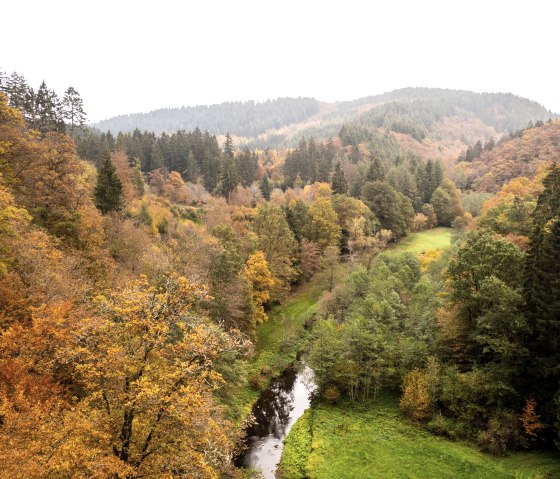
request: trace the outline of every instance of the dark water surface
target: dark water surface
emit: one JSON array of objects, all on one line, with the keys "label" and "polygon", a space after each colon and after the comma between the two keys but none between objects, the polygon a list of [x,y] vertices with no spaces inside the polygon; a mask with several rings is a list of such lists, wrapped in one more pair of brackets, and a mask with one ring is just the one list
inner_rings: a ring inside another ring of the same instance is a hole
[{"label": "dark water surface", "polygon": [[315,386],[312,370],[302,361],[296,366],[288,369],[263,392],[252,410],[256,421],[247,430],[247,451],[237,459],[236,464],[241,467],[260,469],[265,479],[274,479],[276,470],[283,450],[283,441],[296,421],[310,405]]}]

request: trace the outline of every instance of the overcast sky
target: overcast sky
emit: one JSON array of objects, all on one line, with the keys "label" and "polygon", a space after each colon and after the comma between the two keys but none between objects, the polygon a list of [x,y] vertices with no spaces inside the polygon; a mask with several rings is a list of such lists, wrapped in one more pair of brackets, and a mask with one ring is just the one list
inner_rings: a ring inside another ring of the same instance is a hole
[{"label": "overcast sky", "polygon": [[81,93],[90,121],[96,121],[120,114],[149,111],[157,108],[217,103],[227,101],[307,96],[326,101],[348,100],[411,85],[512,93],[532,99],[560,113],[560,39],[559,35],[560,3],[555,0],[509,1],[354,0],[322,1],[167,0],[151,1],[28,1],[7,1],[1,5],[0,50],[0,70],[22,73],[35,89],[43,80],[60,94],[71,84]]}]

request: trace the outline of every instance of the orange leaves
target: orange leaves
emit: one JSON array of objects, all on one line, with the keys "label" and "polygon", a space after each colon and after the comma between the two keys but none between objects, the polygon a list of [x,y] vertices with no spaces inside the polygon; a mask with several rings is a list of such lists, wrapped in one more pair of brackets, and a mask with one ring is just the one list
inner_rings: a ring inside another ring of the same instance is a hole
[{"label": "orange leaves", "polygon": [[525,433],[528,437],[531,442],[536,441],[539,431],[543,430],[546,427],[539,421],[540,417],[536,412],[537,402],[533,399],[527,399],[522,413],[519,418],[519,419],[522,424]]}]

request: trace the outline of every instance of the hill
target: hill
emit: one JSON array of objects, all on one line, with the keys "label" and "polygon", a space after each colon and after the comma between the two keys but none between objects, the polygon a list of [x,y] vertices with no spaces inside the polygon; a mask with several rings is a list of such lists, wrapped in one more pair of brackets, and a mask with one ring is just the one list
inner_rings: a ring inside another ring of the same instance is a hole
[{"label": "hill", "polygon": [[453,175],[457,184],[463,188],[471,188],[479,191],[496,192],[507,182],[518,177],[533,177],[539,165],[543,162],[559,161],[560,156],[560,121],[540,123],[534,126],[505,137],[492,150],[484,151],[470,161],[459,161],[455,167]]},{"label": "hill", "polygon": [[344,123],[355,123],[369,127],[386,129],[421,142],[427,138],[432,138],[436,141],[451,140],[465,145],[476,139],[488,138],[502,132],[511,132],[524,127],[531,121],[546,120],[557,116],[536,102],[507,93],[476,93],[467,91],[429,88],[405,88],[382,94],[344,102],[326,103],[310,98],[282,98],[261,102],[229,102],[216,105],[162,109],[146,113],[139,113],[114,117],[91,125],[103,131],[131,132],[136,128],[158,134],[198,128],[216,135],[223,135],[228,132],[235,136],[238,143],[256,147],[268,147],[291,146],[302,136],[320,138],[326,138],[336,135]]}]

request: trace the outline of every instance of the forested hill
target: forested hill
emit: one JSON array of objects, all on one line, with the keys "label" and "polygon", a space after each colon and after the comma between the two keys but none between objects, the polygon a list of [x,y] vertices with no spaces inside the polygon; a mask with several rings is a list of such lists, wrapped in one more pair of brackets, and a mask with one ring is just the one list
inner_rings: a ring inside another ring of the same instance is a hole
[{"label": "forested hill", "polygon": [[239,136],[254,137],[269,129],[278,129],[284,126],[305,121],[320,111],[320,105],[317,100],[310,98],[280,98],[259,103],[253,101],[243,102],[229,102],[207,106],[202,106],[160,109],[145,113],[139,113],[114,117],[92,125],[102,130],[130,132],[137,128],[144,131],[149,131],[157,133],[170,133],[182,130],[193,130],[197,127],[203,131],[207,130],[213,134],[224,134],[228,132]]},{"label": "forested hill", "polygon": [[336,135],[344,123],[355,123],[372,127],[383,127],[394,132],[407,134],[420,141],[427,137],[441,135],[441,123],[451,118],[456,122],[471,122],[475,119],[480,126],[498,132],[510,132],[523,128],[531,121],[547,120],[558,116],[536,102],[507,93],[479,93],[457,90],[426,88],[405,88],[378,95],[345,102],[323,103],[311,98],[281,98],[260,103],[254,102],[231,102],[215,105],[164,109],[115,117],[91,125],[104,131],[131,132],[136,128],[158,134],[198,128],[220,136],[228,132],[256,146],[267,146],[274,147],[295,144],[303,135],[324,138]]}]

